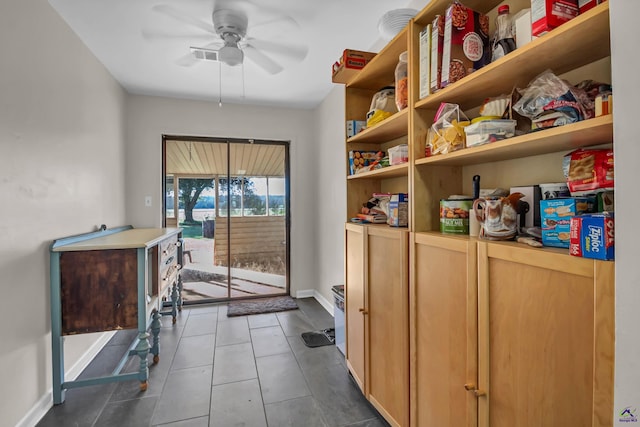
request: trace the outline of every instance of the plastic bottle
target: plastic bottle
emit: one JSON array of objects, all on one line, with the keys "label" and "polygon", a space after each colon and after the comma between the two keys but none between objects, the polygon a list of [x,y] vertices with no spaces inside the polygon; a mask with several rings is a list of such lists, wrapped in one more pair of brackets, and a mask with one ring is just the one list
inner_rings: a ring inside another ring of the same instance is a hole
[{"label": "plastic bottle", "polygon": [[515,50],[516,46],[510,14],[509,5],[501,5],[498,9],[498,15],[496,19],[496,30],[492,42],[492,62]]},{"label": "plastic bottle", "polygon": [[407,55],[407,51],[400,54],[398,63],[395,70],[395,98],[398,111],[400,111],[408,106],[408,74]]}]

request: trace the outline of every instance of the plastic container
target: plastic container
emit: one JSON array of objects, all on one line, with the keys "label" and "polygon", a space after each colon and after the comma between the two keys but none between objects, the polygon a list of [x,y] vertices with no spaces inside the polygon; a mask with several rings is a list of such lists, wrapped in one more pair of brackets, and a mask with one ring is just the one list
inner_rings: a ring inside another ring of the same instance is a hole
[{"label": "plastic container", "polygon": [[516,120],[500,119],[498,120],[485,120],[470,125],[464,128],[466,136],[466,146],[469,147],[485,144],[512,137],[515,135]]},{"label": "plastic container", "polygon": [[510,13],[509,5],[501,5],[498,9],[498,15],[496,19],[496,30],[492,42],[492,62],[493,62],[516,49],[515,35],[513,33],[513,28]]},{"label": "plastic container", "polygon": [[346,355],[345,323],[344,304],[344,285],[332,286],[332,290],[334,301],[334,313],[335,335],[335,345],[340,350],[343,355]]},{"label": "plastic container", "polygon": [[398,63],[395,70],[395,98],[398,111],[405,109],[408,105],[408,69],[407,58],[408,54],[406,50],[400,54]]},{"label": "plastic container", "polygon": [[408,162],[408,144],[402,144],[388,149],[389,161],[389,165],[395,165],[404,163]]}]

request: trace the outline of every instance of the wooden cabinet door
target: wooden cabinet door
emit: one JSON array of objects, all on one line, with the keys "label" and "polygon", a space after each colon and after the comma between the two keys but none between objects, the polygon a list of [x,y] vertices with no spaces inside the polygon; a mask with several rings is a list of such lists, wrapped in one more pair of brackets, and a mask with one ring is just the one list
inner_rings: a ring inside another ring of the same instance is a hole
[{"label": "wooden cabinet door", "polygon": [[411,426],[416,427],[439,427],[448,426],[475,427],[477,422],[477,398],[473,393],[477,380],[477,260],[476,242],[467,238],[454,239],[450,237],[412,233],[412,256],[411,263],[414,267],[411,283],[411,352],[412,356],[411,377]]},{"label": "wooden cabinet door", "polygon": [[345,229],[345,312],[346,334],[346,360],[348,368],[362,391],[366,396],[365,385],[365,277],[365,250],[366,226],[346,224]]},{"label": "wooden cabinet door", "polygon": [[494,243],[479,243],[479,384],[487,394],[479,398],[479,427],[522,427],[611,426],[613,409],[614,264],[573,257],[559,253],[517,247],[513,245]]},{"label": "wooden cabinet door", "polygon": [[367,227],[367,266],[366,275],[368,307],[368,358],[369,362],[367,381],[368,397],[370,401],[392,426],[408,426],[409,405],[408,302],[408,231],[382,227]]}]

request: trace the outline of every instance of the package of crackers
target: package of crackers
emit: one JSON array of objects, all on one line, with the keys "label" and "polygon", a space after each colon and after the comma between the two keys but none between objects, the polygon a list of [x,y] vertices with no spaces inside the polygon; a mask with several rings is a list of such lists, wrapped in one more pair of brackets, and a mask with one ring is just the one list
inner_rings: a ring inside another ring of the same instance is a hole
[{"label": "package of crackers", "polygon": [[614,189],[614,157],[612,149],[578,149],[565,156],[565,173],[567,177],[567,184],[572,196],[576,196],[595,193]]}]

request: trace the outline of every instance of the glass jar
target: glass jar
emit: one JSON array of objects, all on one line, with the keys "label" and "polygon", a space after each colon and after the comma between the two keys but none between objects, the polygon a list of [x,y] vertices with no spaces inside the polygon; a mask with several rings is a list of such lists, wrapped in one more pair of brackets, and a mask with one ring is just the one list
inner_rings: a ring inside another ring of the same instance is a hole
[{"label": "glass jar", "polygon": [[408,71],[407,58],[408,54],[406,50],[400,54],[398,63],[395,70],[395,98],[398,111],[402,110],[408,106]]}]

